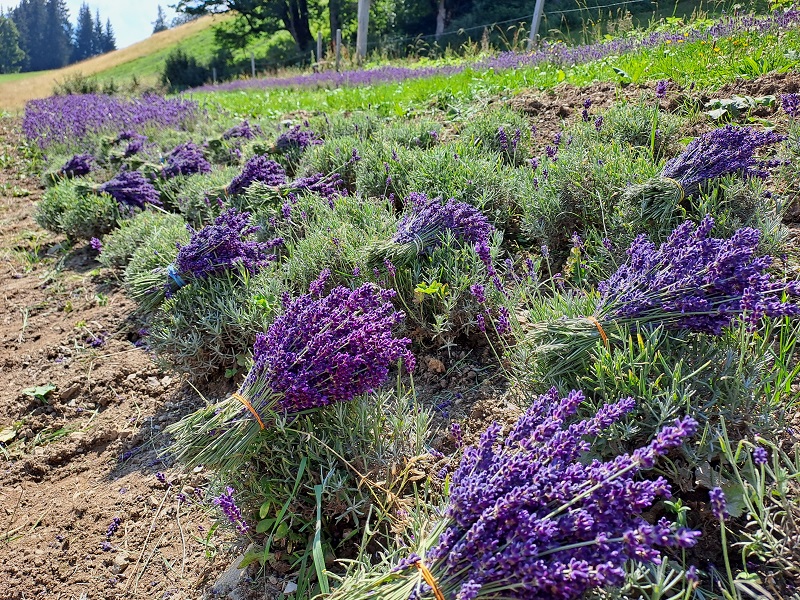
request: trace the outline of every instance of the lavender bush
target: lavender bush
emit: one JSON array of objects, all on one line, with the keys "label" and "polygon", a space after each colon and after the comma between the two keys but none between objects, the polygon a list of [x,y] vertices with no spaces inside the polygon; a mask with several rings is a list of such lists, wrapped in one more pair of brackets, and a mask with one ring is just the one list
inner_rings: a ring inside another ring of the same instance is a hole
[{"label": "lavender bush", "polygon": [[[662,430],[649,445],[606,462],[590,458],[587,437],[596,436],[634,407],[632,398],[603,406],[593,418],[568,424],[585,397],[575,390],[561,400],[555,388],[538,398],[503,439],[501,426],[495,422],[483,433],[477,445],[467,448],[452,479],[449,500],[444,517],[423,540],[415,540],[416,552],[403,557],[389,573],[348,578],[329,598],[355,600],[378,597],[388,600],[437,597],[432,585],[443,598],[462,600],[481,598],[557,599],[576,600],[592,589],[622,584],[628,559],[659,564],[663,548],[687,548],[694,545],[700,532],[677,527],[664,518],[653,524],[642,518],[658,497],[670,497],[670,487],[664,478],[638,479],[638,472],[652,468],[657,460],[695,433],[697,425],[689,416]],[[422,576],[422,563],[432,578]]]},{"label": "lavender bush", "polygon": [[199,117],[200,113],[197,103],[179,98],[168,99],[152,94],[138,98],[128,99],[99,94],[75,94],[30,101],[26,106],[22,126],[25,136],[44,150],[58,143],[70,147],[81,146],[89,135],[130,130],[140,133],[147,127],[181,129]]},{"label": "lavender bush", "polygon": [[273,425],[282,415],[317,410],[327,405],[349,401],[382,385],[387,381],[390,366],[400,360],[408,371],[414,369],[415,361],[407,346],[411,340],[394,337],[392,331],[403,318],[403,313],[396,312],[391,303],[394,293],[371,284],[365,284],[353,290],[338,286],[326,295],[322,293],[329,273],[323,273],[311,287],[311,292],[294,300],[284,299],[284,312],[263,335],[257,337],[253,350],[254,365],[236,395],[217,405],[194,413],[169,428],[177,440],[170,450],[185,463],[211,465],[227,472],[267,446],[258,443],[277,433]]}]

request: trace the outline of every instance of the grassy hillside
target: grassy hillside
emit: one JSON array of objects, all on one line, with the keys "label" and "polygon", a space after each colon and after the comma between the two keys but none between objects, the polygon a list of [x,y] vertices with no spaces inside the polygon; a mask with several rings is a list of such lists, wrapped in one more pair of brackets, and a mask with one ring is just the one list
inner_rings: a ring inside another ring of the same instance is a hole
[{"label": "grassy hillside", "polygon": [[55,84],[69,77],[77,75],[96,76],[100,81],[130,79],[134,74],[142,85],[156,84],[166,56],[176,47],[181,47],[201,60],[207,59],[212,51],[213,24],[219,22],[220,18],[209,16],[154,35],[134,45],[57,70],[33,73],[15,74],[0,77],[0,109],[8,111],[20,110],[28,100],[49,96]]}]

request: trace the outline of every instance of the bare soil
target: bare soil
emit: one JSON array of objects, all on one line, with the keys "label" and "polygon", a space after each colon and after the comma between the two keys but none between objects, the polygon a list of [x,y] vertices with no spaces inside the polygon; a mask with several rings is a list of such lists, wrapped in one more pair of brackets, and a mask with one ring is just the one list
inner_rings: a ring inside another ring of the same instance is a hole
[{"label": "bare soil", "polygon": [[[34,206],[41,192],[38,180],[27,176],[18,153],[18,122],[0,121],[0,155],[12,158],[0,177],[0,287],[3,301],[0,316],[0,433],[0,509],[0,598],[199,598],[231,560],[225,535],[216,534],[205,542],[214,518],[199,504],[208,480],[202,471],[185,476],[171,470],[164,454],[162,428],[202,402],[188,384],[156,368],[148,355],[128,340],[133,305],[114,281],[113,273],[101,270],[89,245],[70,247],[66,240],[43,231],[33,220]],[[119,518],[118,530],[108,535],[113,519]],[[164,472],[167,484],[158,481],[157,472]]]}]

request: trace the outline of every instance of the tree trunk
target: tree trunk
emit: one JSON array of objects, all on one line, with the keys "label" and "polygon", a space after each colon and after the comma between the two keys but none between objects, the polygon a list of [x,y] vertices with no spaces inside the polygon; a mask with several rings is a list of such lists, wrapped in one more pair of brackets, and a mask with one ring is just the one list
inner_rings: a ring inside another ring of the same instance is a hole
[{"label": "tree trunk", "polygon": [[329,18],[331,34],[333,40],[335,37],[336,30],[341,28],[341,17],[340,15],[341,11],[340,0],[329,0]]},{"label": "tree trunk", "polygon": [[446,13],[445,0],[438,0],[437,16],[436,21],[435,39],[438,41],[445,29]]},{"label": "tree trunk", "polygon": [[300,52],[304,52],[311,49],[314,41],[310,30],[309,15],[307,0],[289,0],[284,12],[283,19],[286,28],[292,36]]}]

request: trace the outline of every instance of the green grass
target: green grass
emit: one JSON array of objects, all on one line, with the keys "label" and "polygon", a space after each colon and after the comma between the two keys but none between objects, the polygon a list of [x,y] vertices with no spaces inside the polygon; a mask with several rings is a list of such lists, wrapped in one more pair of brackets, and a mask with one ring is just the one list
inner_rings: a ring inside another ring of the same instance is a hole
[{"label": "green grass", "polygon": [[0,84],[8,82],[12,82],[22,80],[45,73],[49,73],[51,71],[34,72],[10,73],[4,74],[0,74]]}]

